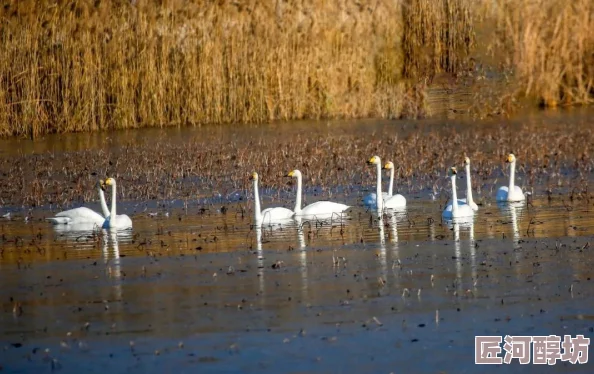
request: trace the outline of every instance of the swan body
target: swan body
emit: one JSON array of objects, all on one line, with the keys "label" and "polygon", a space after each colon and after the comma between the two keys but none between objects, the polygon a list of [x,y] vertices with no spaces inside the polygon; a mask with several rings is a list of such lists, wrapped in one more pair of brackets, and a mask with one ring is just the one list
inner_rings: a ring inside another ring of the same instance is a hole
[{"label": "swan body", "polygon": [[[377,205],[377,194],[374,192],[367,195],[363,198],[363,201],[364,205],[374,207]],[[386,192],[382,192],[383,200],[385,200],[389,197],[392,196]]]},{"label": "swan body", "polygon": [[54,217],[47,218],[45,219],[56,225],[74,225],[78,227],[72,227],[72,231],[76,228],[81,227],[78,231],[85,230],[89,228],[92,230],[95,226],[101,227],[109,213],[101,184],[101,180],[97,183],[103,216],[96,212],[86,207],[80,207],[57,213]]},{"label": "swan body", "polygon": [[291,219],[294,214],[294,212],[289,209],[281,207],[268,208],[262,211],[261,211],[259,195],[258,182],[258,175],[255,171],[249,178],[253,181],[255,206],[254,209],[254,218],[256,226],[260,226],[264,223],[269,224],[277,222],[284,221]]},{"label": "swan body", "polygon": [[496,197],[496,201],[501,202],[508,202],[523,201],[525,200],[525,196],[521,188],[515,185],[515,171],[516,159],[513,154],[509,154],[506,160],[507,163],[510,163],[510,177],[509,186],[504,186],[500,187],[497,193]]},{"label": "swan body", "polygon": [[102,226],[105,220],[105,218],[98,213],[86,207],[80,207],[57,213],[55,217],[45,218],[49,221],[54,224],[63,224],[67,225],[72,224],[82,224],[86,223],[88,224]]},{"label": "swan body", "polygon": [[116,182],[114,178],[107,178],[103,184],[103,189],[107,186],[111,186],[112,190],[111,209],[110,214],[103,223],[103,228],[108,229],[117,229],[115,230],[132,229],[132,221],[129,216],[125,215],[117,215],[116,204]]},{"label": "swan body", "polygon": [[287,176],[297,178],[297,191],[296,202],[294,210],[294,216],[320,216],[338,214],[342,213],[351,207],[350,206],[343,204],[327,201],[319,201],[311,204],[301,209],[302,199],[302,173],[298,170],[293,170],[287,174]]},{"label": "swan body", "polygon": [[[396,195],[391,195],[384,199],[376,200],[376,203],[372,206],[377,208],[379,210],[383,210],[383,208],[390,209],[401,209],[406,207],[406,200],[404,196],[398,194]],[[367,163],[370,165],[376,165],[377,173],[376,196],[382,196],[381,185],[381,159],[377,156],[373,156]],[[393,176],[393,164],[390,162],[385,165],[384,169],[391,169],[391,176]],[[392,186],[392,182],[390,185]]]},{"label": "swan body", "polygon": [[452,188],[452,204],[447,206],[444,210],[442,214],[443,218],[450,220],[461,218],[473,217],[474,213],[473,209],[467,204],[458,204],[459,201],[457,197],[456,184],[456,174],[457,172],[455,167],[451,167],[448,174],[451,180]]},{"label": "swan body", "polygon": [[[390,170],[390,180],[389,185],[388,192],[382,192],[382,196],[384,200],[386,200],[393,195],[394,170],[394,166],[392,162],[387,162],[384,167],[385,170]],[[369,206],[375,207],[377,204],[377,193],[370,193],[364,197],[363,201],[364,205]]]},{"label": "swan body", "polygon": [[[478,211],[478,205],[474,201],[472,195],[472,189],[470,171],[470,159],[466,156],[464,162],[466,175],[467,193],[467,198],[458,199],[458,205],[466,204],[470,206],[473,211]],[[452,210],[452,202],[450,201],[446,209]]]}]

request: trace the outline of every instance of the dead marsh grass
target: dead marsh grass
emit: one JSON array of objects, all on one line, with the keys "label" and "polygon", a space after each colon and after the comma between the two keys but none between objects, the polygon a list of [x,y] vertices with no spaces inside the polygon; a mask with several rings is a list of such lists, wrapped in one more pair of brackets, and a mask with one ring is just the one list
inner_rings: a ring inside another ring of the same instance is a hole
[{"label": "dead marsh grass", "polygon": [[522,2],[507,0],[497,0],[485,10],[487,16],[496,20],[496,37],[492,47],[494,53],[501,56],[503,61],[513,72],[518,95],[533,97],[543,106],[554,107],[561,105],[590,104],[594,102],[594,3],[587,0],[580,0],[569,2],[558,0],[534,0]]},{"label": "dead marsh grass", "polygon": [[[63,0],[59,1],[7,0],[2,3],[0,37],[0,136],[20,135],[34,137],[44,133],[205,124],[258,123],[276,120],[377,117],[385,118],[416,117],[427,115],[427,89],[438,74],[450,76],[454,87],[459,77],[484,78],[480,70],[483,49],[493,56],[499,76],[511,72],[513,84],[501,96],[529,96],[548,106],[591,103],[593,95],[594,5],[586,0],[569,3],[559,0],[536,0],[525,2],[506,0],[472,2],[468,0],[335,1],[317,2],[310,0],[187,2]],[[496,98],[498,107],[511,100]],[[476,40],[475,34],[482,29],[483,40]]]}]

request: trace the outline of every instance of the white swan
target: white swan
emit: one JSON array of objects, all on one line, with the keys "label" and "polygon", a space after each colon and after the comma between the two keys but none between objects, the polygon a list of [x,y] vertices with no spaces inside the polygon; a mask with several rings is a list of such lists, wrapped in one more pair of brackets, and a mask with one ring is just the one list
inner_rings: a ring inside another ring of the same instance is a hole
[{"label": "white swan", "polygon": [[80,231],[85,231],[90,228],[91,230],[95,225],[101,227],[105,221],[106,217],[110,214],[106,204],[102,186],[102,181],[98,181],[97,186],[99,194],[103,216],[96,212],[86,207],[80,207],[61,212],[50,218],[45,219],[56,225],[60,224],[69,225],[80,225],[81,229]]},{"label": "white swan", "polygon": [[[472,191],[470,171],[470,159],[466,156],[464,162],[466,175],[467,193],[466,191],[467,197],[462,199],[458,199],[458,205],[468,204],[471,207],[473,211],[478,211],[478,206],[474,201],[472,195]],[[450,201],[446,210],[449,206],[451,208],[452,202]]]},{"label": "white swan", "polygon": [[259,196],[258,181],[259,178],[257,173],[253,172],[249,179],[253,181],[254,193],[254,215],[255,225],[258,226],[262,225],[264,223],[269,224],[280,221],[285,221],[291,219],[294,214],[291,210],[286,208],[280,207],[268,208],[262,211],[259,209],[261,209]]},{"label": "white swan", "polygon": [[302,173],[298,170],[293,170],[286,175],[289,177],[293,177],[297,178],[297,191],[296,202],[294,210],[294,216],[317,216],[339,214],[350,208],[348,205],[327,201],[319,201],[311,204],[301,209],[302,195]]},{"label": "white swan", "polygon": [[[383,195],[384,200],[392,196],[393,191],[394,173],[394,166],[392,162],[387,162],[384,166],[384,170],[390,170],[390,180],[389,185],[388,192],[382,192],[382,197]],[[377,193],[373,192],[364,197],[363,201],[364,205],[369,206],[375,207],[377,204]]]},{"label": "white swan", "polygon": [[452,187],[452,204],[447,206],[444,210],[442,215],[444,219],[453,219],[460,218],[473,217],[474,213],[471,207],[467,204],[459,204],[459,200],[457,199],[456,182],[456,177],[457,171],[455,167],[451,167],[448,173],[449,178],[450,176]]},{"label": "white swan", "polygon": [[[383,208],[390,209],[398,209],[406,207],[406,200],[404,196],[399,194],[395,195],[392,195],[384,199],[380,199],[376,201],[375,207],[379,210],[383,210]],[[377,173],[376,192],[376,196],[382,196],[381,187],[381,159],[377,156],[373,156],[366,164],[372,165],[376,165]],[[393,174],[393,167],[392,172]]]},{"label": "white swan", "polygon": [[522,190],[519,186],[515,186],[515,171],[516,159],[513,154],[509,154],[505,161],[510,164],[510,176],[509,187],[505,186],[500,187],[497,193],[496,197],[496,201],[504,201],[508,202],[521,201],[525,201],[525,196]]},{"label": "white swan", "polygon": [[114,178],[107,178],[103,183],[103,187],[107,186],[111,186],[112,190],[111,207],[110,215],[107,217],[103,223],[103,228],[110,229],[132,229],[132,221],[129,216],[125,215],[117,215],[116,208],[116,182]]}]

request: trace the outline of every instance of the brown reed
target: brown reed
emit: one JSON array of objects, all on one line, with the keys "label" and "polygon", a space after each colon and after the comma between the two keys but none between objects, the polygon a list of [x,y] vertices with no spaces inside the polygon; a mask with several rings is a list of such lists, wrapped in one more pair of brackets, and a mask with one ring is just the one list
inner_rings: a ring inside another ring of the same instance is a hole
[{"label": "brown reed", "polygon": [[520,95],[536,98],[542,106],[555,107],[559,105],[590,104],[594,102],[594,2],[586,0],[578,0],[570,2],[558,0],[533,0],[522,2],[507,0],[498,0],[485,9],[487,16],[496,20],[496,37],[492,47],[494,54],[501,56],[504,64],[512,68],[517,89]]},{"label": "brown reed", "polygon": [[0,135],[27,135],[34,137],[43,133],[210,123],[238,123],[310,118],[353,117],[394,117],[416,115],[423,104],[418,85],[402,79],[404,61],[402,43],[403,28],[401,3],[389,1],[337,1],[319,2],[307,0],[189,2],[171,1],[39,1],[5,1],[0,11],[3,19],[0,36]]},{"label": "brown reed", "polygon": [[[403,0],[398,2],[383,0],[336,0],[321,2],[311,0],[241,1],[180,1],[5,0],[0,10],[0,136],[35,136],[47,133],[162,126],[241,123],[312,118],[415,117],[424,114],[426,90],[435,75],[443,73],[456,77],[472,68],[474,60],[482,58],[475,47],[486,43],[498,61],[515,75],[514,95],[536,96],[546,105],[592,102],[593,58],[593,5],[586,0],[569,3],[562,0],[535,0],[527,2],[504,0],[473,2],[466,0]],[[475,33],[480,26],[489,30],[485,39],[475,43]]]}]

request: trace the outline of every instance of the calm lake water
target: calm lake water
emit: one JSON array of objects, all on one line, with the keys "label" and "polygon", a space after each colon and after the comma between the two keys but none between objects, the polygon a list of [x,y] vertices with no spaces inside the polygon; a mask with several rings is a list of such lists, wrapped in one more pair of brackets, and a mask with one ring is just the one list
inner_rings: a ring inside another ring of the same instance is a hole
[{"label": "calm lake water", "polygon": [[[340,200],[354,206],[342,222],[301,221],[273,228],[252,228],[252,193],[241,189],[226,197],[209,196],[182,201],[122,201],[118,212],[130,215],[135,225],[131,232],[69,231],[43,221],[52,214],[48,206],[32,209],[10,205],[1,208],[0,234],[0,372],[36,372],[224,372],[303,373],[354,372],[475,373],[494,372],[502,367],[474,365],[474,336],[479,335],[583,335],[594,338],[594,200],[569,200],[569,191],[552,199],[537,189],[524,205],[497,205],[494,198],[497,187],[507,183],[507,179],[483,179],[474,198],[482,203],[472,222],[453,225],[441,220],[444,200],[421,190],[403,190],[408,200],[407,212],[379,217],[359,202],[364,190],[341,192]],[[224,137],[289,134],[308,131],[306,127],[294,124],[227,130],[223,129],[159,130],[50,138],[37,142],[21,141],[21,151],[46,155],[61,150],[84,149],[131,141],[150,142],[156,135],[181,142],[189,132]],[[594,364],[576,365],[559,362],[555,366],[519,365],[516,360],[502,369],[511,372],[592,372]],[[292,207],[293,197],[270,188],[261,190],[263,208],[276,205]],[[366,122],[346,123],[340,131],[364,133],[376,130]],[[458,195],[465,196],[464,172],[458,182]],[[309,203],[317,200],[308,189]],[[98,211],[98,203],[84,204]],[[520,186],[525,175],[517,172]],[[3,156],[16,153],[12,147]]]}]

